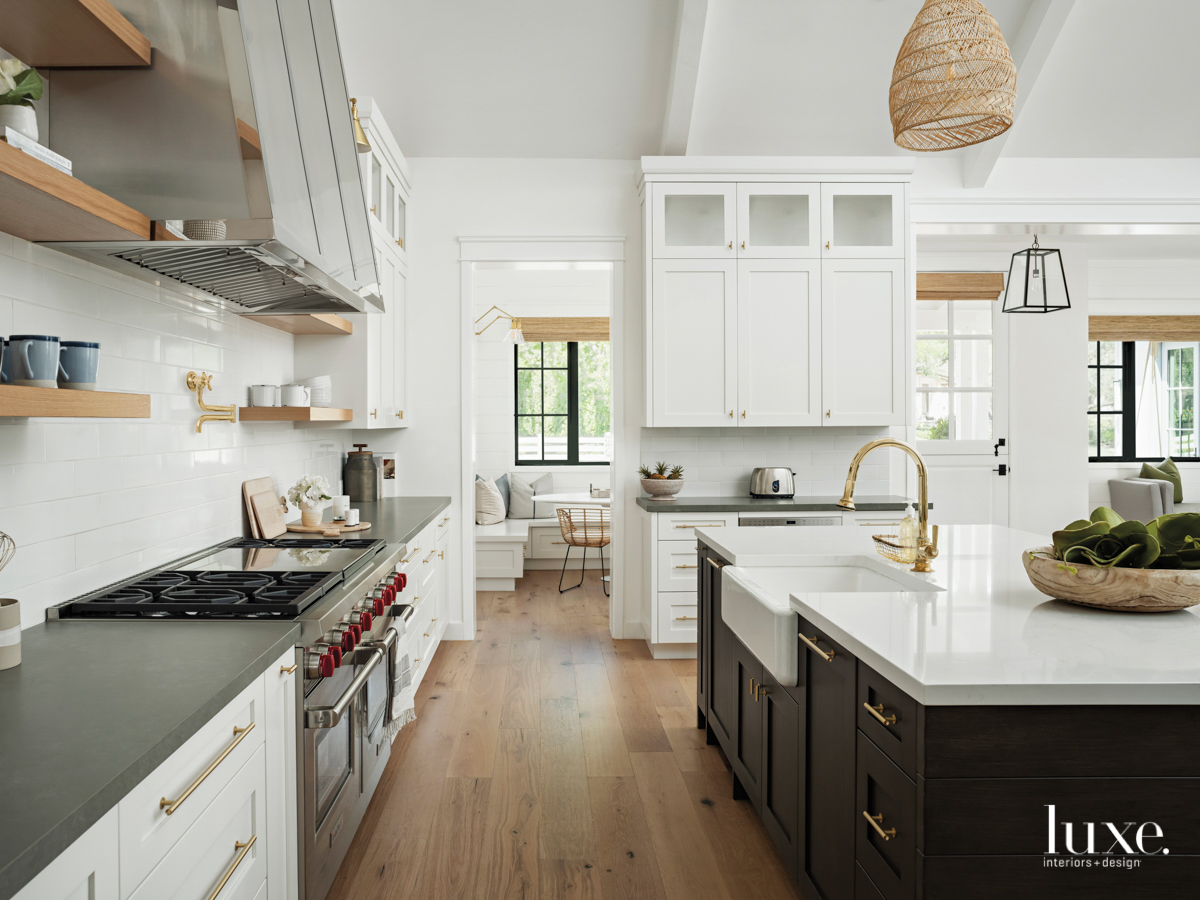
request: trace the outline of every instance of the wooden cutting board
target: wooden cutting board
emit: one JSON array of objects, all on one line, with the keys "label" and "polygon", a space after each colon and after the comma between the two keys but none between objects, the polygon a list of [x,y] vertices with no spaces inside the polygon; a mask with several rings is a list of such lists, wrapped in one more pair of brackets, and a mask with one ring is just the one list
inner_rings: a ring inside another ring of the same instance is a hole
[{"label": "wooden cutting board", "polygon": [[242,487],[244,506],[249,525],[249,529],[252,537],[257,538],[262,538],[261,529],[251,501],[252,496],[269,491],[273,492],[273,480],[269,477],[261,477],[244,482]]},{"label": "wooden cutting board", "polygon": [[301,524],[291,523],[286,525],[287,532],[318,533],[325,535],[336,535],[342,533],[355,532],[368,529],[372,527],[370,522],[362,522],[354,526],[346,526],[330,521],[318,526],[306,526]]},{"label": "wooden cutting board", "polygon": [[283,508],[272,489],[252,496],[251,500],[253,508],[257,516],[261,532],[260,537],[269,539],[284,535],[287,531]]}]

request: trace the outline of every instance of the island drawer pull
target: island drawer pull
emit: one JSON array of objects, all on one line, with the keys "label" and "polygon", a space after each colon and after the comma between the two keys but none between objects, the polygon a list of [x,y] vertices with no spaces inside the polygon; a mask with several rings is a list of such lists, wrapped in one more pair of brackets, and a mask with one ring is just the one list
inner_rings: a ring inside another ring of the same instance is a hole
[{"label": "island drawer pull", "polygon": [[241,742],[254,728],[257,722],[252,722],[244,728],[235,726],[233,730],[235,738],[226,748],[186,789],[176,800],[169,800],[164,797],[160,800],[160,810],[164,810],[167,815],[172,815],[179,807]]},{"label": "island drawer pull", "polygon": [[812,639],[805,637],[802,633],[799,634],[800,640],[827,662],[831,662],[835,656],[835,651],[832,650],[827,653],[819,648],[814,642],[820,638],[815,635]]},{"label": "island drawer pull", "polygon": [[297,664],[294,664],[290,666],[280,666],[280,674],[291,674],[295,672],[298,666]]},{"label": "island drawer pull", "polygon": [[724,564],[718,563],[711,558],[707,558],[707,560],[712,566],[718,570],[723,568]]},{"label": "island drawer pull", "polygon": [[399,564],[401,565],[409,563],[417,557],[421,551],[421,547],[417,547],[409,557],[401,560]]},{"label": "island drawer pull", "polygon": [[674,525],[676,529],[700,528],[703,527],[724,527],[724,523],[692,523],[690,524]]},{"label": "island drawer pull", "polygon": [[249,841],[245,842],[235,842],[235,851],[237,855],[231,866],[227,869],[222,878],[208,897],[207,900],[214,900],[219,895],[242,861],[252,847],[256,843],[257,835],[252,835]]},{"label": "island drawer pull", "polygon": [[423,563],[427,563],[437,555],[437,551],[435,550],[430,553],[426,558],[422,560]]},{"label": "island drawer pull", "polygon": [[886,841],[891,839],[896,836],[897,832],[895,828],[885,829],[882,828],[883,817],[882,814],[873,816],[864,810],[862,814],[880,836]]},{"label": "island drawer pull", "polygon": [[674,616],[675,621],[680,621],[695,620],[699,617],[695,616]]},{"label": "island drawer pull", "polygon": [[698,568],[698,565],[682,564],[684,565],[676,565],[675,568],[678,569],[691,569]]},{"label": "island drawer pull", "polygon": [[882,703],[875,706],[870,705],[869,703],[864,701],[863,706],[878,721],[885,726],[894,725],[897,721],[897,716],[893,714],[886,716],[883,715],[884,707]]}]

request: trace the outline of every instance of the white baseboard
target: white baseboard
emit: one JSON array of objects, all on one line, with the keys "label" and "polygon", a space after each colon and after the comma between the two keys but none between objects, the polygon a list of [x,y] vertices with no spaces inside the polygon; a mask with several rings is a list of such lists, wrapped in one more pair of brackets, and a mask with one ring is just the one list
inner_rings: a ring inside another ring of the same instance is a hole
[{"label": "white baseboard", "polygon": [[[560,570],[564,567],[562,560],[539,558],[525,559],[522,567],[527,570]],[[586,570],[599,570],[601,567],[598,559],[591,557],[587,560]],[[567,561],[566,571],[580,570],[578,556]],[[608,571],[611,567],[610,561],[606,558],[604,569]]]},{"label": "white baseboard", "polygon": [[612,628],[614,639],[639,639],[646,640],[646,632],[641,622],[625,622],[619,634]]},{"label": "white baseboard", "polygon": [[502,591],[511,592],[515,590],[515,579],[511,578],[476,578],[476,591]]},{"label": "white baseboard", "polygon": [[697,657],[697,643],[664,643],[654,644],[647,641],[647,645],[654,659],[693,659]]}]

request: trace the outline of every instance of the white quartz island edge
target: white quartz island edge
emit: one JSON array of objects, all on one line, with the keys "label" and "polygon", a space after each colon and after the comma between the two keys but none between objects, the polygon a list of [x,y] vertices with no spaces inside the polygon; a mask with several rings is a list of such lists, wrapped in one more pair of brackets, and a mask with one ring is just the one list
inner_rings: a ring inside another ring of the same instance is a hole
[{"label": "white quartz island edge", "polygon": [[838,527],[697,529],[698,538],[731,564],[748,569],[771,568],[756,581],[847,650],[924,705],[1025,705],[1200,704],[1200,608],[1160,613],[1124,613],[1084,608],[1049,598],[1032,587],[1020,561],[1022,550],[1049,544],[1047,537],[998,526],[943,526],[933,573],[916,576],[945,589],[937,592],[805,593],[804,567],[833,564],[835,558],[862,556],[878,560],[868,529]]}]

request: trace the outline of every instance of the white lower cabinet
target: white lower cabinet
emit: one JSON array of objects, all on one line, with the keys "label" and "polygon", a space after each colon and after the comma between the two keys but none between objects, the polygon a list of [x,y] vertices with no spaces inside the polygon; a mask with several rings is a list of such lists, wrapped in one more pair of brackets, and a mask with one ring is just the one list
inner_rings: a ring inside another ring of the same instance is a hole
[{"label": "white lower cabinet", "polygon": [[15,896],[14,900],[216,900],[295,900],[298,896],[296,721],[298,699],[294,649],[290,649],[215,715]]},{"label": "white lower cabinet", "polygon": [[114,808],[93,825],[15,895],[13,900],[117,900],[120,896],[118,869],[118,812]]}]

